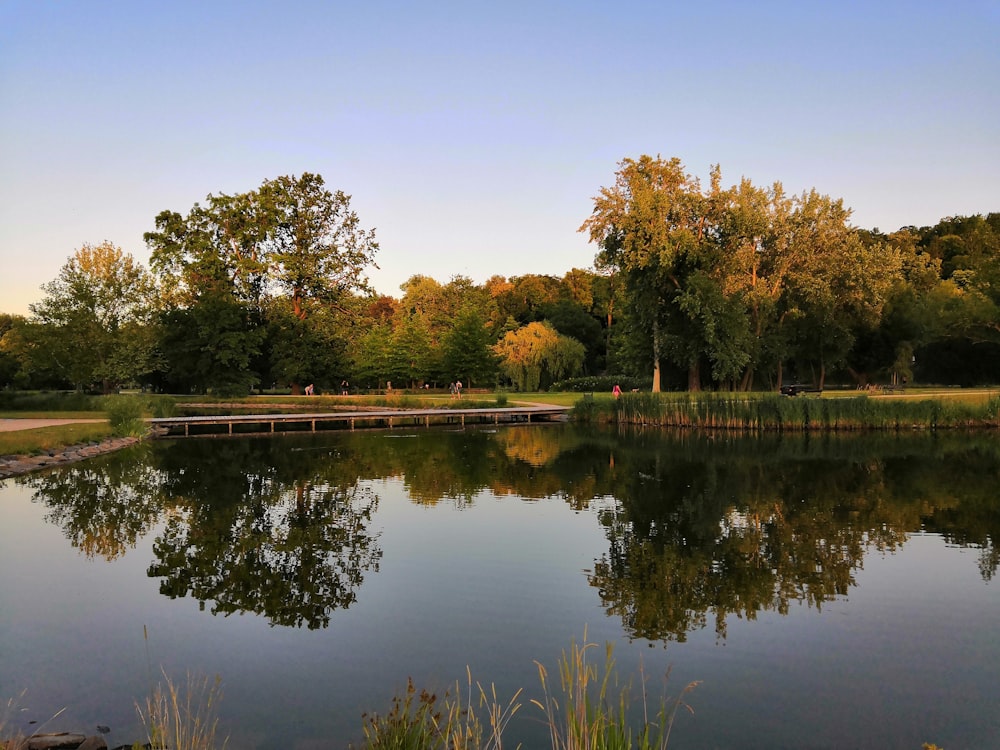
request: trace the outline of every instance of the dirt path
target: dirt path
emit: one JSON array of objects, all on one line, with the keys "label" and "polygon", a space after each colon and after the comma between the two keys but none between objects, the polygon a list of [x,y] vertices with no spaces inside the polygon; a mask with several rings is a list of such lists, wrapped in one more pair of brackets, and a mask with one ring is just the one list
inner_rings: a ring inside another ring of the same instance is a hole
[{"label": "dirt path", "polygon": [[99,423],[107,420],[97,419],[5,419],[0,419],[0,432],[5,432],[34,429],[51,426],[55,426],[80,423]]}]

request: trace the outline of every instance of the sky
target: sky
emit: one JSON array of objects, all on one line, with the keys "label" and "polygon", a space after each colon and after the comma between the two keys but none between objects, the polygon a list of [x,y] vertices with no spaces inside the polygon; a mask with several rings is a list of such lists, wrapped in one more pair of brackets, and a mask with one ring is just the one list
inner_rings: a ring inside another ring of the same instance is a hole
[{"label": "sky", "polygon": [[210,194],[247,192],[278,176],[320,173],[329,189],[345,191],[364,228],[374,228],[380,247],[368,279],[379,293],[401,297],[400,284],[418,273],[445,283],[458,274],[481,284],[493,275],[564,274],[573,268],[592,268],[596,249],[579,230],[602,186],[612,185],[619,162],[646,154],[680,158],[688,171],[706,181],[712,164],[720,164],[724,186],[746,178],[763,187],[779,180],[790,194],[812,189],[845,201],[855,226],[889,232],[908,225],[928,226],[945,217],[1000,212],[1000,0],[849,0],[836,3],[704,0],[681,2],[506,0],[499,2],[173,0],[165,3],[105,0],[0,0],[0,312],[26,314],[77,248],[108,240],[146,264],[149,257],[143,238],[163,209],[184,214]]}]

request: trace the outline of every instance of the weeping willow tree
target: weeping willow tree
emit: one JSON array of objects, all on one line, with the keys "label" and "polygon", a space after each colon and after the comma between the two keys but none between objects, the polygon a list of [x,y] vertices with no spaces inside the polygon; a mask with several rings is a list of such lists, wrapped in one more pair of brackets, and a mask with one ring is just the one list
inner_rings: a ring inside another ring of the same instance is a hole
[{"label": "weeping willow tree", "polygon": [[534,322],[508,333],[495,345],[494,350],[500,359],[500,371],[522,391],[534,391],[559,379],[574,376],[581,371],[585,355],[585,347],[573,338],[559,334],[552,326],[546,323]]}]

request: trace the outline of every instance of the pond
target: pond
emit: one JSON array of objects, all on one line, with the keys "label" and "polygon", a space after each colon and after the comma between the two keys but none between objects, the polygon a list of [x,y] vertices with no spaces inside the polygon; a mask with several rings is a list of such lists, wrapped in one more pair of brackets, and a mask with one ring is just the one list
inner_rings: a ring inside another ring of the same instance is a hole
[{"label": "pond", "polygon": [[386,712],[408,682],[441,693],[471,677],[504,700],[522,688],[521,708],[503,736],[508,747],[545,748],[537,662],[556,675],[560,656],[574,642],[611,643],[621,681],[647,679],[650,694],[676,696],[697,680],[673,729],[671,748],[920,748],[925,741],[949,749],[999,747],[1000,595],[995,578],[1000,560],[1000,444],[991,433],[765,437],[586,428],[562,424],[462,429],[415,429],[153,442],[68,467],[0,483],[0,710],[13,699],[7,730],[88,731],[106,724],[110,747],[142,737],[135,708],[164,675],[183,685],[188,674],[222,678],[221,729],[235,749],[345,748],[362,740],[363,712]]}]

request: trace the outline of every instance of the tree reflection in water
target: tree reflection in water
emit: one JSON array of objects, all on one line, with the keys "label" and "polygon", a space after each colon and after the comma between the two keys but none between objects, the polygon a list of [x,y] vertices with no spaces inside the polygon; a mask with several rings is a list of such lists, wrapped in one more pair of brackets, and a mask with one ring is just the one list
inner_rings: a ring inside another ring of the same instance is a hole
[{"label": "tree reflection in water", "polygon": [[[981,547],[980,570],[988,580],[998,568],[995,541],[1000,530],[1000,508],[982,496],[996,480],[1000,462],[994,445],[984,454],[982,436],[950,436],[946,439],[878,435],[785,440],[769,437],[752,439],[690,434],[671,441],[643,436],[638,438],[649,450],[618,451],[616,505],[601,512],[610,550],[597,561],[589,580],[599,591],[607,612],[620,617],[629,636],[657,641],[685,640],[688,633],[712,623],[718,638],[725,638],[728,617],[755,619],[763,610],[786,614],[792,601],[820,609],[825,602],[847,595],[866,554],[896,550],[915,530],[937,531],[952,540]],[[960,516],[967,522],[944,528],[940,521]]]},{"label": "tree reflection in water", "polygon": [[948,542],[978,548],[980,572],[987,581],[997,573],[1000,514],[995,498],[1000,462],[993,435],[736,436],[656,431],[581,429],[570,424],[456,431],[432,430],[178,442],[142,446],[50,473],[22,478],[75,546],[92,556],[117,557],[161,523],[148,571],[168,597],[192,596],[213,613],[254,612],[276,625],[326,628],[333,611],[353,605],[367,573],[378,571],[382,553],[372,522],[380,503],[370,479],[400,478],[412,502],[431,505],[450,499],[457,509],[472,506],[481,493],[526,499],[561,497],[576,511],[594,510],[609,544],[588,576],[609,615],[620,617],[629,636],[657,641],[683,640],[689,632],[711,625],[722,639],[730,615],[753,619],[762,611],[786,613],[795,601],[817,608],[847,593],[866,554],[896,549],[915,531],[940,532]]}]

